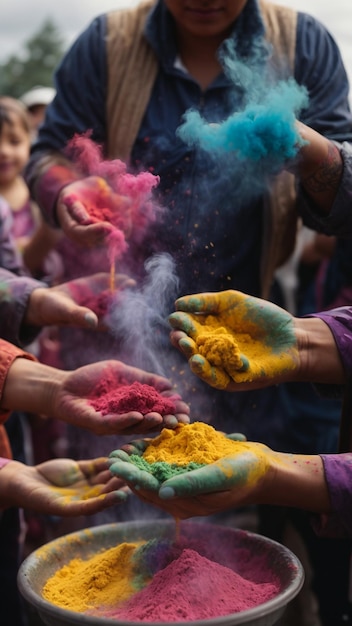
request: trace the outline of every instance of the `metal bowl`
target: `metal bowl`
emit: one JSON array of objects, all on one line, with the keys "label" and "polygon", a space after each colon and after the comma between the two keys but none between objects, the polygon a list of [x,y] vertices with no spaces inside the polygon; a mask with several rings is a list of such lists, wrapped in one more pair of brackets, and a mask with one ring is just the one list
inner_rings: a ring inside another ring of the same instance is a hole
[{"label": "metal bowl", "polygon": [[[72,626],[77,624],[88,626],[141,626],[141,622],[123,622],[115,619],[91,616],[60,608],[44,599],[42,595],[43,586],[51,576],[74,558],[88,559],[98,552],[112,547],[120,543],[154,539],[175,538],[175,523],[171,520],[149,520],[101,525],[64,536],[49,543],[33,552],[21,565],[18,575],[19,588],[26,601],[35,607],[46,626]],[[281,616],[287,605],[298,593],[303,585],[304,575],[302,565],[294,554],[284,546],[263,536],[254,533],[222,526],[196,522],[181,522],[181,535],[190,539],[205,539],[209,545],[215,545],[217,554],[228,555],[230,551],[241,554],[241,549],[246,549],[246,559],[239,558],[235,570],[244,577],[258,558],[265,566],[264,577],[267,582],[279,582],[281,587],[278,595],[263,604],[241,612],[215,618],[184,622],[172,622],[172,626],[238,626],[244,624],[251,626],[273,626]],[[143,622],[150,626],[170,626],[170,622]],[[254,582],[263,582],[263,573],[261,579]]]}]

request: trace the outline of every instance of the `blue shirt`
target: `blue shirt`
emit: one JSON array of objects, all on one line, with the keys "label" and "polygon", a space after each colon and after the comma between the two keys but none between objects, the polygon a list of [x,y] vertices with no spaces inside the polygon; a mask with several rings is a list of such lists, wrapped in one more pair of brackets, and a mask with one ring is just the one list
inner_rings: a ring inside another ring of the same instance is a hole
[{"label": "blue shirt", "polygon": [[[233,172],[232,180],[224,182],[221,163],[187,146],[176,134],[184,113],[191,108],[199,110],[206,121],[215,122],[225,119],[241,102],[241,93],[235,90],[229,78],[222,73],[204,92],[192,78],[174,64],[177,54],[173,21],[163,2],[158,2],[148,18],[145,33],[160,62],[158,76],[132,154],[132,163],[137,168],[151,170],[161,178],[157,192],[162,204],[169,207],[161,228],[145,250],[146,256],[156,249],[168,250],[177,261],[177,270],[180,281],[180,294],[234,288],[256,295],[260,294],[260,262],[263,226],[263,193],[253,194],[250,201],[243,200],[243,177],[240,170]],[[71,135],[93,129],[92,139],[104,145],[106,138],[107,65],[105,39],[106,35],[106,14],[94,20],[73,45],[58,70],[56,77],[57,97],[49,108],[46,121],[40,132],[34,151],[62,149]],[[310,100],[308,108],[302,112],[302,121],[331,139],[339,141],[352,140],[352,120],[348,105],[348,81],[337,46],[322,25],[307,15],[299,13],[298,17],[295,71],[294,76],[297,82],[307,87]],[[255,0],[250,0],[234,26],[233,36],[241,53],[246,51],[247,41],[263,34],[263,26]]]}]

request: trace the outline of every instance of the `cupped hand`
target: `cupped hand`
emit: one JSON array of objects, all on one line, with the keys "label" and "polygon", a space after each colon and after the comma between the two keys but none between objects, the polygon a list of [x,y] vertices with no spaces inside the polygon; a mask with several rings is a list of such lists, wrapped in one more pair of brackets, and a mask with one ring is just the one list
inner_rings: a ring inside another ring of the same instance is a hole
[{"label": "cupped hand", "polygon": [[176,302],[177,311],[169,316],[169,321],[173,329],[171,333],[171,342],[181,350],[187,358],[192,372],[211,386],[232,391],[258,388],[293,378],[293,373],[299,369],[300,361],[293,316],[283,309],[270,302],[232,290],[220,292],[196,294],[179,298]]},{"label": "cupped hand", "polygon": [[28,466],[16,461],[11,461],[2,468],[0,479],[0,498],[1,506],[18,506],[43,513],[68,517],[93,514],[111,506],[124,502],[129,492],[122,481],[112,476],[108,468],[107,459],[103,458],[80,461],[61,458],[48,461],[36,466]]},{"label": "cupped hand", "polygon": [[[91,176],[84,179],[76,181],[64,187],[59,194],[56,211],[58,220],[62,229],[69,238],[77,243],[87,246],[94,246],[102,244],[113,230],[117,227],[126,233],[130,232],[131,227],[129,211],[129,201],[126,197],[116,194],[103,178],[96,176]],[[111,222],[110,215],[120,216],[118,225]],[[97,212],[93,208],[99,211],[99,219],[97,216]]]},{"label": "cupped hand", "polygon": [[166,511],[175,517],[183,519],[190,517],[208,515],[216,513],[232,508],[260,502],[266,489],[272,464],[276,454],[263,444],[248,442],[240,442],[238,452],[213,463],[197,469],[178,474],[161,483],[151,474],[133,464],[130,459],[131,454],[142,455],[150,440],[143,439],[135,441],[110,454],[110,470],[112,474],[125,481],[132,491],[143,500]]},{"label": "cupped hand", "polygon": [[[24,324],[39,326],[57,325],[64,326],[74,326],[93,329],[98,327],[102,316],[102,298],[107,294],[114,297],[119,290],[133,287],[136,282],[125,275],[116,275],[115,280],[115,288],[114,292],[109,292],[109,273],[98,273],[87,277],[77,279],[49,288],[36,288],[30,295],[24,319]],[[106,296],[106,307],[108,298]]]},{"label": "cupped hand", "polygon": [[[107,435],[116,434],[127,435],[135,433],[142,434],[160,430],[164,427],[175,428],[178,423],[189,423],[189,407],[181,398],[174,393],[171,382],[165,378],[125,364],[116,360],[110,360],[90,364],[71,372],[65,373],[62,380],[55,390],[51,403],[53,407],[52,415],[57,418],[92,431],[99,435]],[[92,407],[91,400],[93,390],[100,385],[102,381],[108,381],[110,389],[116,389],[120,386],[137,382],[151,386],[167,399],[171,395],[175,409],[173,414],[162,414],[155,412],[144,414],[135,410],[120,414],[112,412],[104,415]]]}]

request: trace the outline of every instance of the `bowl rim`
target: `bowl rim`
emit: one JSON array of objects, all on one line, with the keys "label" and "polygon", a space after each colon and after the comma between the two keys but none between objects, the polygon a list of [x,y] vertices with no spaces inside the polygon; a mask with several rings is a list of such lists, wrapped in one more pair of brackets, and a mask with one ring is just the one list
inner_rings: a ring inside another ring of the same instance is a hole
[{"label": "bowl rim", "polygon": [[[27,576],[29,570],[36,564],[38,553],[44,549],[46,550],[70,539],[85,535],[87,539],[94,535],[106,534],[106,532],[117,527],[140,528],[155,525],[156,521],[159,525],[172,527],[176,524],[173,520],[140,520],[128,522],[118,522],[99,525],[75,531],[57,538],[43,545],[28,555],[18,569],[17,582],[20,593],[31,605],[35,607],[42,617],[47,614],[58,620],[61,619],[68,624],[79,624],[89,626],[97,626],[97,619],[102,619],[104,626],[161,626],[164,622],[123,621],[101,616],[92,616],[85,613],[80,613],[54,605],[41,596],[30,586]],[[288,604],[299,592],[303,586],[305,575],[303,567],[297,556],[287,547],[272,539],[254,532],[213,523],[186,520],[181,522],[183,526],[198,524],[205,528],[217,529],[221,528],[231,533],[265,541],[266,545],[276,548],[285,553],[296,573],[288,588],[283,590],[280,594],[259,605],[239,612],[211,618],[189,621],[167,622],[172,626],[214,626],[216,618],[216,626],[233,626],[247,623],[255,619],[276,613],[280,616]]]}]

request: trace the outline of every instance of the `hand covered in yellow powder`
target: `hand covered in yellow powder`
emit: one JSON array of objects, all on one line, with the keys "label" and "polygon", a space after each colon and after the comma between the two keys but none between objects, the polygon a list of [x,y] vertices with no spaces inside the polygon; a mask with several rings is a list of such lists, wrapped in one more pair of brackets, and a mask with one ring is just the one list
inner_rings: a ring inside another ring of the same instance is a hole
[{"label": "hand covered in yellow powder", "polygon": [[106,508],[125,501],[127,497],[127,492],[123,482],[111,475],[106,458],[93,459],[88,461],[77,461],[61,458],[48,461],[35,466],[27,466],[16,461],[10,461],[0,469],[0,507],[18,506],[47,514],[63,516],[76,516],[93,514]]},{"label": "hand covered in yellow powder", "polygon": [[129,460],[129,454],[142,454],[148,444],[148,440],[141,440],[112,453],[110,470],[114,475],[123,479],[135,494],[144,501],[166,511],[176,518],[185,519],[190,517],[210,515],[233,508],[262,503],[295,507],[318,512],[329,512],[330,506],[328,491],[324,476],[323,462],[320,456],[293,455],[275,452],[263,444],[251,442],[240,442],[237,452],[208,465],[173,476],[160,484],[154,476],[132,464]]},{"label": "hand covered in yellow powder", "polygon": [[299,355],[294,323],[295,318],[285,310],[267,301],[246,295],[237,291],[230,290],[221,292],[196,294],[179,298],[176,302],[177,311],[169,316],[169,321],[172,327],[171,340],[174,345],[180,348],[187,358],[192,372],[213,387],[230,391],[252,389],[294,378],[293,372],[299,369]]}]

